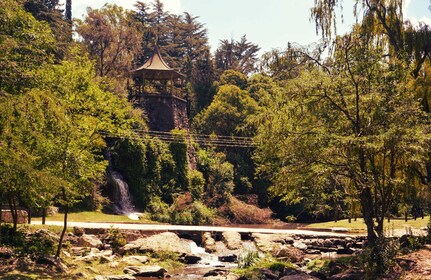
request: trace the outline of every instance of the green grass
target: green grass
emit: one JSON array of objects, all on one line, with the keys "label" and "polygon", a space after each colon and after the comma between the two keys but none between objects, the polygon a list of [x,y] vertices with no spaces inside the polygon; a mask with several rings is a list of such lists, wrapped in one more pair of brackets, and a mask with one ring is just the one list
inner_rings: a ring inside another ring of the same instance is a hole
[{"label": "green grass", "polygon": [[[68,214],[68,222],[92,222],[115,223],[157,223],[152,221],[145,215],[138,221],[132,220],[125,216],[119,215],[110,214],[106,214],[101,212],[94,211],[92,212],[76,212]],[[53,216],[46,217],[46,221],[63,221],[64,217],[64,214],[60,213]],[[33,218],[34,221],[41,221],[41,218]]]},{"label": "green grass", "polygon": [[[329,222],[315,223],[305,226],[308,228],[347,228],[353,231],[365,231],[366,227],[363,219],[358,218],[357,221],[352,220],[350,224],[347,219],[343,220],[339,220],[338,222]],[[398,230],[403,230],[407,228],[418,229],[422,227],[426,227],[430,220],[430,216],[426,216],[424,219],[420,218],[416,220],[410,219],[406,222],[402,219],[399,218],[395,219],[391,219],[391,222],[389,224],[385,219],[384,229],[389,231],[393,229]]]}]

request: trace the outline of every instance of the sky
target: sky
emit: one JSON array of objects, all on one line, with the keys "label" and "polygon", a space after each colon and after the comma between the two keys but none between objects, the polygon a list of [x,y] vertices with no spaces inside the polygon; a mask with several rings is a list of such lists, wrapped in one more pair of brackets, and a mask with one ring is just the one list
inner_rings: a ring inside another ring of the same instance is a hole
[{"label": "sky", "polygon": [[[308,45],[318,41],[321,37],[317,34],[314,22],[310,21],[310,8],[314,5],[314,0],[162,0],[165,6],[165,10],[175,14],[186,12],[199,17],[199,21],[204,24],[208,31],[209,42],[213,52],[218,47],[220,40],[227,39],[239,40],[244,34],[250,42],[261,46],[261,53],[276,49],[286,49],[288,42],[303,45]],[[428,8],[431,0],[404,0],[404,16],[415,24],[421,21],[431,26],[431,12]],[[77,18],[83,18],[86,13],[86,7],[100,8],[106,3],[114,3],[128,9],[133,9],[134,0],[72,0],[72,17]],[[353,0],[344,0],[344,22],[337,27],[337,33],[342,34],[348,31],[355,22],[353,15]],[[151,3],[151,0],[139,0],[146,3]]]}]

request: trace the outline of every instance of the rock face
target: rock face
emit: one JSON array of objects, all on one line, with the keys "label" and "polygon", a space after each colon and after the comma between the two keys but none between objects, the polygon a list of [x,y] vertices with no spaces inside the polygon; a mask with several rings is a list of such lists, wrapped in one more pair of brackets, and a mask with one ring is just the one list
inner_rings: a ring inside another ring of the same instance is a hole
[{"label": "rock face", "polygon": [[96,235],[90,235],[84,234],[79,238],[78,242],[78,246],[82,247],[86,247],[99,248],[103,247],[103,244],[100,239],[95,236]]},{"label": "rock face", "polygon": [[167,271],[163,268],[159,266],[129,266],[124,269],[124,273],[134,275],[132,276],[151,277],[164,277],[164,275]]},{"label": "rock face", "polygon": [[227,232],[222,232],[223,240],[225,243],[227,248],[231,250],[236,250],[242,248],[242,244],[241,237],[240,233],[236,232],[229,231]]}]

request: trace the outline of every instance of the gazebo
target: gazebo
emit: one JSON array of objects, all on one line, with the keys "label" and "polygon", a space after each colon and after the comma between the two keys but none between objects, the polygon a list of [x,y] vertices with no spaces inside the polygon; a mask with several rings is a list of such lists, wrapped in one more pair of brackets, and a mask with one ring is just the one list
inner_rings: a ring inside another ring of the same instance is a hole
[{"label": "gazebo", "polygon": [[188,129],[188,105],[187,96],[184,90],[184,82],[185,76],[169,66],[163,59],[157,46],[156,46],[153,55],[141,66],[135,69],[130,72],[133,79],[134,85],[130,92],[130,99],[134,101],[137,106],[145,110],[148,120],[150,130],[161,131],[169,131],[175,128],[184,129]]}]

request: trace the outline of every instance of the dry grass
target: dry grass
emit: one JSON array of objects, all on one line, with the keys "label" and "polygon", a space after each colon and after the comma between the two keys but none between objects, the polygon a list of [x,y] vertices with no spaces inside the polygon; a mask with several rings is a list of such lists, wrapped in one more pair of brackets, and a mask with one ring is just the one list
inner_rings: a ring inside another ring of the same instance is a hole
[{"label": "dry grass", "polygon": [[272,216],[273,212],[268,208],[263,209],[251,204],[248,204],[234,197],[232,197],[229,204],[224,206],[219,209],[219,213],[228,218],[229,222],[236,224],[270,224],[272,221]]}]

